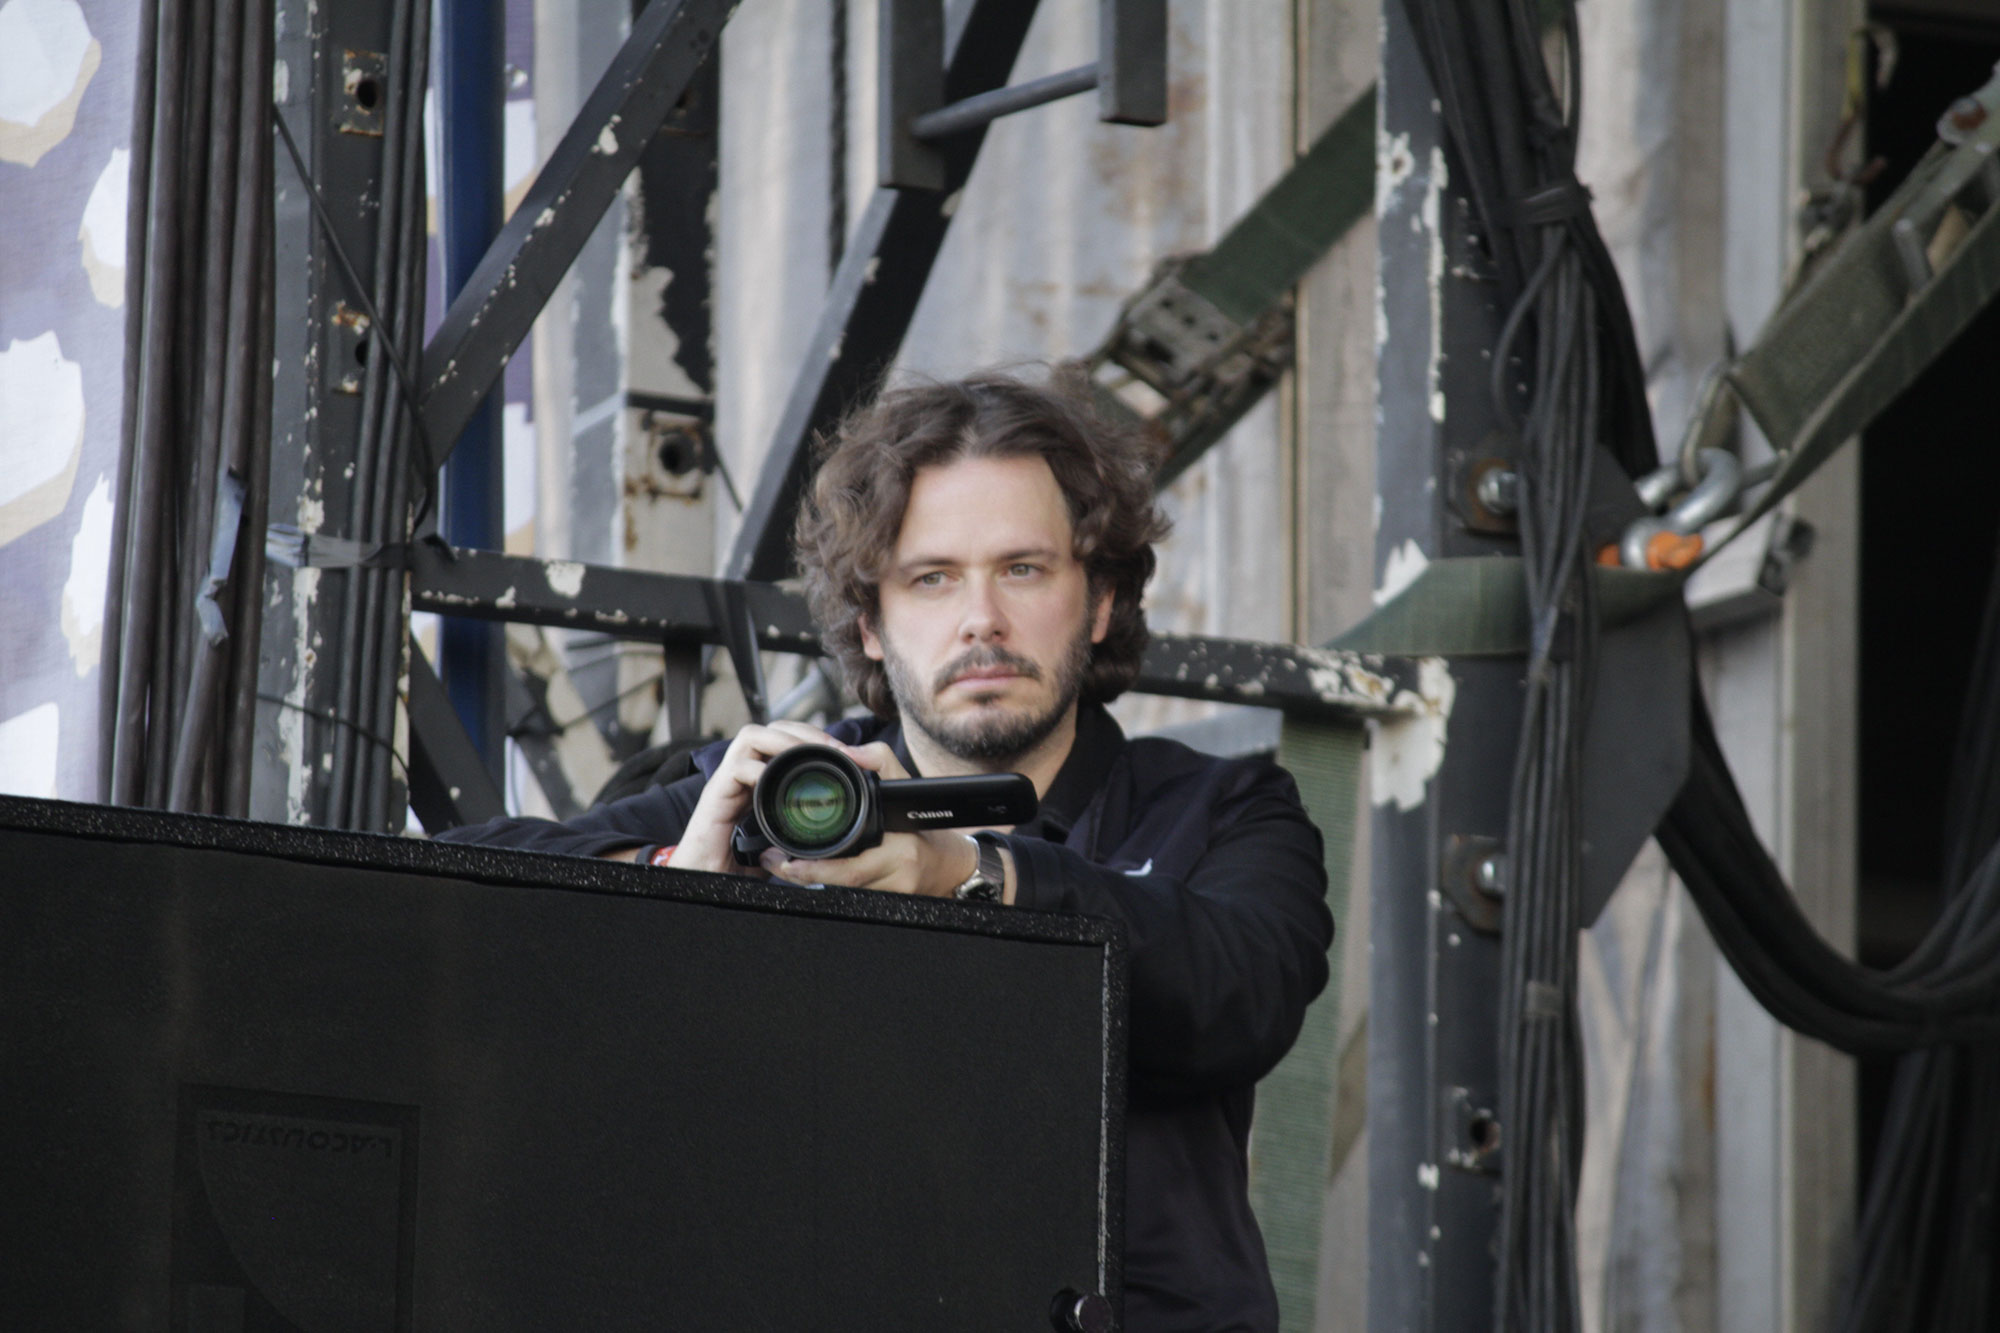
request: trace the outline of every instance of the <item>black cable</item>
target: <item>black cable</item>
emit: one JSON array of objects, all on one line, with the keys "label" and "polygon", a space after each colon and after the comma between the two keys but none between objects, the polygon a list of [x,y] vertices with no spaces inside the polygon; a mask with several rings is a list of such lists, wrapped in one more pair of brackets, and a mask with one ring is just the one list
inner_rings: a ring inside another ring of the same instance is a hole
[{"label": "black cable", "polygon": [[407,766],[404,756],[396,750],[392,741],[383,735],[335,713],[303,704],[281,696],[260,691],[254,696],[257,700],[306,716],[335,728],[349,730],[358,737],[381,749],[398,763]]},{"label": "black cable", "polygon": [[130,489],[121,497],[125,531],[117,687],[111,751],[111,800],[118,804],[141,804],[146,796],[149,687],[153,674],[160,614],[159,575],[168,524],[168,448],[173,381],[172,357],[181,189],[180,160],[184,114],[184,54],[188,41],[188,13],[180,5],[159,8],[153,93],[146,218],[143,230],[143,282],[131,319],[138,324],[139,365],[126,452],[131,455]]},{"label": "black cable", "polygon": [[[127,189],[125,280],[128,310],[125,323],[120,439],[114,494],[119,510],[110,548],[100,657],[97,798],[100,803],[114,803],[125,619],[127,600],[127,561],[133,525],[131,513],[138,434],[138,407],[142,394],[151,194],[151,175],[158,68],[155,62],[143,59],[136,62]],[[144,52],[160,49],[158,0],[142,0],[135,49]]]},{"label": "black cable", "polygon": [[[408,73],[404,78],[406,103],[410,111],[403,124],[403,174],[407,196],[413,203],[404,212],[405,233],[399,255],[399,300],[393,331],[399,345],[413,345],[422,335],[428,254],[426,162],[422,108],[429,79],[431,5],[422,2],[413,8]],[[384,436],[389,459],[386,469],[389,526],[382,530],[406,547],[435,495],[436,470],[418,473],[410,444],[422,438],[419,403],[402,412],[394,402],[384,405],[390,421]],[[377,631],[371,656],[376,671],[371,722],[381,731],[393,728],[409,651],[409,626],[402,574],[378,572],[384,591],[373,622]],[[371,827],[386,830],[401,826],[406,814],[408,768],[379,769],[367,812]],[[412,512],[410,489],[413,478],[421,481],[419,506]],[[428,468],[431,455],[426,444],[421,464]]]},{"label": "black cable", "polygon": [[238,170],[244,0],[218,0],[211,32],[206,190],[202,244],[197,259],[201,296],[193,311],[200,335],[182,350],[194,350],[192,419],[194,450],[187,476],[179,582],[181,609],[176,637],[175,672],[164,688],[184,698],[171,752],[167,807],[175,811],[196,812],[207,809],[200,790],[209,773],[210,736],[216,710],[223,643],[210,639],[198,615],[215,539],[219,474],[226,465],[226,383],[231,355],[240,349],[245,330],[230,327],[230,285],[239,237],[236,217],[240,196]]}]

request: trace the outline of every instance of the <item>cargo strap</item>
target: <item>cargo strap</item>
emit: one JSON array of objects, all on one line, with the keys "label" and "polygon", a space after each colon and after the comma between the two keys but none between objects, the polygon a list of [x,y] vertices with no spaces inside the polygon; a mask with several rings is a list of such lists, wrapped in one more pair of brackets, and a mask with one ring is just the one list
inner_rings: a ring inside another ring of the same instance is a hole
[{"label": "cargo strap", "polygon": [[[1112,366],[1159,394],[1165,406],[1146,410],[1146,420],[1169,440],[1169,458],[1156,475],[1159,487],[1167,486],[1257,403],[1289,366],[1293,351],[1291,290],[1313,265],[1374,205],[1376,94],[1371,84],[1208,252],[1163,261],[1144,288],[1127,302],[1106,338],[1087,360],[1094,374]],[[1100,396],[1106,410],[1135,419],[1143,414],[1099,379]]]},{"label": "cargo strap", "polygon": [[2000,133],[2000,73],[1994,79],[1958,106],[1976,109],[1976,126],[1968,131],[1940,124],[1957,146],[1937,145],[1878,212],[1840,244],[1773,316],[1756,345],[1730,369],[1727,379],[1782,459],[1772,483],[1731,530],[1732,538],[1793,491],[1845,441],[1862,431],[2000,293]]}]

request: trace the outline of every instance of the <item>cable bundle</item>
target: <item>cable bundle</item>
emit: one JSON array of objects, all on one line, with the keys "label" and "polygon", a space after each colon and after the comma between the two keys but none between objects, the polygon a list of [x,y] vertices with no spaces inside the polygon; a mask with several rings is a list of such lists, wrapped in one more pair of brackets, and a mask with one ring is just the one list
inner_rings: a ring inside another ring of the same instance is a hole
[{"label": "cable bundle", "polygon": [[1890,1330],[1989,1330],[1995,1325],[1994,1273],[2000,1269],[2000,1137],[1991,1121],[2000,1098],[2000,850],[1995,762],[2000,757],[2000,580],[1989,603],[1955,768],[1946,874],[1959,885],[1924,941],[1895,967],[1877,972],[1846,959],[1819,938],[1756,837],[1697,692],[1691,777],[1656,835],[1727,959],[1760,1003],[1790,1027],[1852,1053],[1914,1050],[1900,1062],[1858,1231],[1854,1275],[1840,1324],[1843,1333],[1886,1333]]},{"label": "cable bundle", "polygon": [[125,416],[118,487],[119,517],[109,583],[100,756],[100,795],[116,803],[242,814],[248,809],[249,757],[254,716],[268,480],[272,320],[272,147],[269,132],[273,22],[272,7],[239,0],[149,0],[142,13],[130,191]]},{"label": "cable bundle", "polygon": [[1991,1121],[2000,1099],[2000,859],[2000,578],[1988,602],[1958,745],[1947,822],[1946,882],[1957,886],[1925,940],[1895,967],[1877,972],[1852,962],[1824,944],[1805,918],[1754,832],[1698,696],[1691,778],[1658,832],[1659,841],[1687,886],[1722,951],[1758,1000],[1790,1027],[1852,1053],[1913,1050],[1900,1061],[1857,1234],[1856,1263],[1839,1326],[1843,1333],[1937,1330],[1985,1333],[1995,1325],[1995,1272],[2000,1269],[2000,1135]]}]

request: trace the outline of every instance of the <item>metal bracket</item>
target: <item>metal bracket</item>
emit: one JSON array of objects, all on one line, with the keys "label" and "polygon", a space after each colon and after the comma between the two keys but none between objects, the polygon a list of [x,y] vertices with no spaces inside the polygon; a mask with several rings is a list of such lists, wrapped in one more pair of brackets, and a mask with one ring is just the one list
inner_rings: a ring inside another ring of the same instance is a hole
[{"label": "metal bracket", "polygon": [[1106,347],[1106,356],[1165,396],[1173,396],[1212,367],[1242,339],[1243,327],[1186,284],[1183,277],[1187,258],[1165,260],[1156,270],[1152,282],[1131,301]]},{"label": "metal bracket", "polygon": [[1099,0],[1099,55],[1097,60],[1100,121],[1143,126],[1163,125],[1168,117],[1168,20],[1166,0]]},{"label": "metal bracket", "polygon": [[1165,0],[1099,0],[1099,56],[1095,63],[1017,85],[1001,86],[946,102],[944,5],[938,0],[881,0],[878,25],[878,183],[884,188],[944,191],[949,174],[946,159],[932,141],[982,128],[1001,117],[1097,88],[1100,121],[1155,127],[1167,121],[1168,28]]},{"label": "metal bracket", "polygon": [[[1231,318],[1183,279],[1192,259],[1182,258],[1162,262],[1148,286],[1130,301],[1106,341],[1091,358],[1094,365],[1116,364],[1165,401],[1149,421],[1172,442],[1172,452],[1156,475],[1156,486],[1165,488],[1275,384],[1292,362],[1294,339],[1291,298],[1285,297],[1246,325]],[[1102,387],[1121,406],[1131,408],[1108,383]]]}]

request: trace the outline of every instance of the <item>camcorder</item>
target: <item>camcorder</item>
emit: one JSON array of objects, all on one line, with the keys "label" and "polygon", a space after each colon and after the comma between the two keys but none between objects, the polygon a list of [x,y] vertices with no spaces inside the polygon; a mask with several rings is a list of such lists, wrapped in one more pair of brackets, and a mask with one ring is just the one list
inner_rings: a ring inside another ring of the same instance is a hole
[{"label": "camcorder", "polygon": [[940,828],[1015,825],[1033,818],[1039,804],[1031,779],[1017,773],[883,780],[836,748],[805,743],[772,757],[753,789],[750,815],[733,831],[733,851],[738,864],[755,865],[764,849],[775,847],[794,860],[842,859],[878,845],[885,833]]}]

